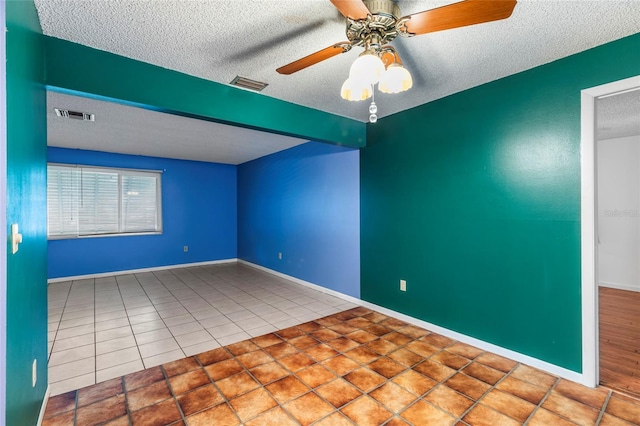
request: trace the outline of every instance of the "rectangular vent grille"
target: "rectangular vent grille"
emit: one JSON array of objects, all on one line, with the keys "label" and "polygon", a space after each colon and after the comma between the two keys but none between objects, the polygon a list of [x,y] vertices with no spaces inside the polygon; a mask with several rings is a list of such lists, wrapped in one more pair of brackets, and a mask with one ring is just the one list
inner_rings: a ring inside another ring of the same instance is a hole
[{"label": "rectangular vent grille", "polygon": [[68,118],[77,120],[88,121],[95,121],[95,116],[94,114],[68,110],[56,108],[53,109],[58,117]]},{"label": "rectangular vent grille", "polygon": [[236,76],[231,82],[230,84],[236,86],[247,89],[255,91],[261,91],[268,86],[268,83],[261,82],[249,79],[244,77]]}]

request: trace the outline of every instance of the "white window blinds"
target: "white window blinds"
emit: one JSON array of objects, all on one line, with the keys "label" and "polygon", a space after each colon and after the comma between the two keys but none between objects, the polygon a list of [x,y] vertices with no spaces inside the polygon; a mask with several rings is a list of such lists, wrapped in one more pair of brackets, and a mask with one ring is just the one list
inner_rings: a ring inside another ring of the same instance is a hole
[{"label": "white window blinds", "polygon": [[67,238],[81,236],[156,232],[161,232],[161,218],[160,173],[115,169],[48,164],[48,237],[53,238]]}]

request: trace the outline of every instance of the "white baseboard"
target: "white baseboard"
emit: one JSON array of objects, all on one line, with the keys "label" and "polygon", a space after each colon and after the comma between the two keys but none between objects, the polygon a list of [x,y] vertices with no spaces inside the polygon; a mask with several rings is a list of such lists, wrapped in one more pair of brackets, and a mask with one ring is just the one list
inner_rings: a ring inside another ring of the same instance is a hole
[{"label": "white baseboard", "polygon": [[238,263],[243,264],[279,277],[313,289],[342,299],[349,302],[360,305],[362,304],[362,300],[358,298],[312,283],[262,266],[238,258]]},{"label": "white baseboard", "polygon": [[43,399],[38,418],[36,425],[37,426],[41,426],[44,416],[49,397],[50,397],[50,392],[51,390],[50,385],[47,385],[46,391]]},{"label": "white baseboard", "polygon": [[589,386],[583,379],[583,374],[575,372],[535,358],[450,330],[378,305],[305,281],[259,265],[240,259],[239,258],[238,263],[244,264],[271,274],[337,297],[349,302],[360,305],[379,312],[402,320],[406,322],[456,340],[513,360],[539,369],[569,380]]},{"label": "white baseboard", "polygon": [[203,266],[227,263],[234,263],[239,260],[236,258],[227,259],[181,264],[168,265],[145,268],[130,270],[115,271],[102,273],[63,277],[48,279],[48,284],[52,283],[70,281],[75,280],[100,278],[109,276],[133,274],[138,273],[151,272],[163,270],[199,266]]},{"label": "white baseboard", "polygon": [[576,382],[584,384],[582,378],[582,374],[566,369],[536,358],[474,338],[436,325],[365,301],[361,301],[362,306],[375,310],[379,312],[402,320],[428,330],[456,340],[513,360],[545,371],[557,376]]},{"label": "white baseboard", "polygon": [[599,284],[600,287],[604,287],[617,289],[630,291],[639,292],[640,292],[640,288],[623,284],[607,282],[600,281]]}]

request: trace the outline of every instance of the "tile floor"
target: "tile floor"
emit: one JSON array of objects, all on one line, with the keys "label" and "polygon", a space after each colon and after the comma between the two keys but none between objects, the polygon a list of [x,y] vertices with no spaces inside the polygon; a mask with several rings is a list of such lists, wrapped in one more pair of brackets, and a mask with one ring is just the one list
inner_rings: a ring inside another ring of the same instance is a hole
[{"label": "tile floor", "polygon": [[215,265],[184,268],[137,274],[54,283],[49,285],[49,378],[52,396],[181,358],[199,353],[341,311],[356,306],[336,297],[311,289],[242,264],[228,263]]},{"label": "tile floor", "polygon": [[525,424],[530,426],[597,425],[634,425],[640,421],[640,402],[602,388],[591,389],[364,308],[353,309],[127,375],[51,398],[46,408],[43,426],[64,425],[240,425],[388,425],[479,425],[504,426]]}]

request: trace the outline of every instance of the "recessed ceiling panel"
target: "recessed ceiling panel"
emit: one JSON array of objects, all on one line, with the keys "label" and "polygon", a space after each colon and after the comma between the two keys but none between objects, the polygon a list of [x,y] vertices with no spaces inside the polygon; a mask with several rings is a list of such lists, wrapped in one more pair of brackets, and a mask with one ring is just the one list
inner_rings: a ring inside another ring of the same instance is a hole
[{"label": "recessed ceiling panel", "polygon": [[[206,121],[116,103],[49,91],[47,95],[47,117],[48,145],[52,146],[119,153],[231,164],[239,164],[307,142],[307,140]],[[55,108],[90,114],[94,114],[94,121],[85,121],[62,117],[56,115]]]}]

